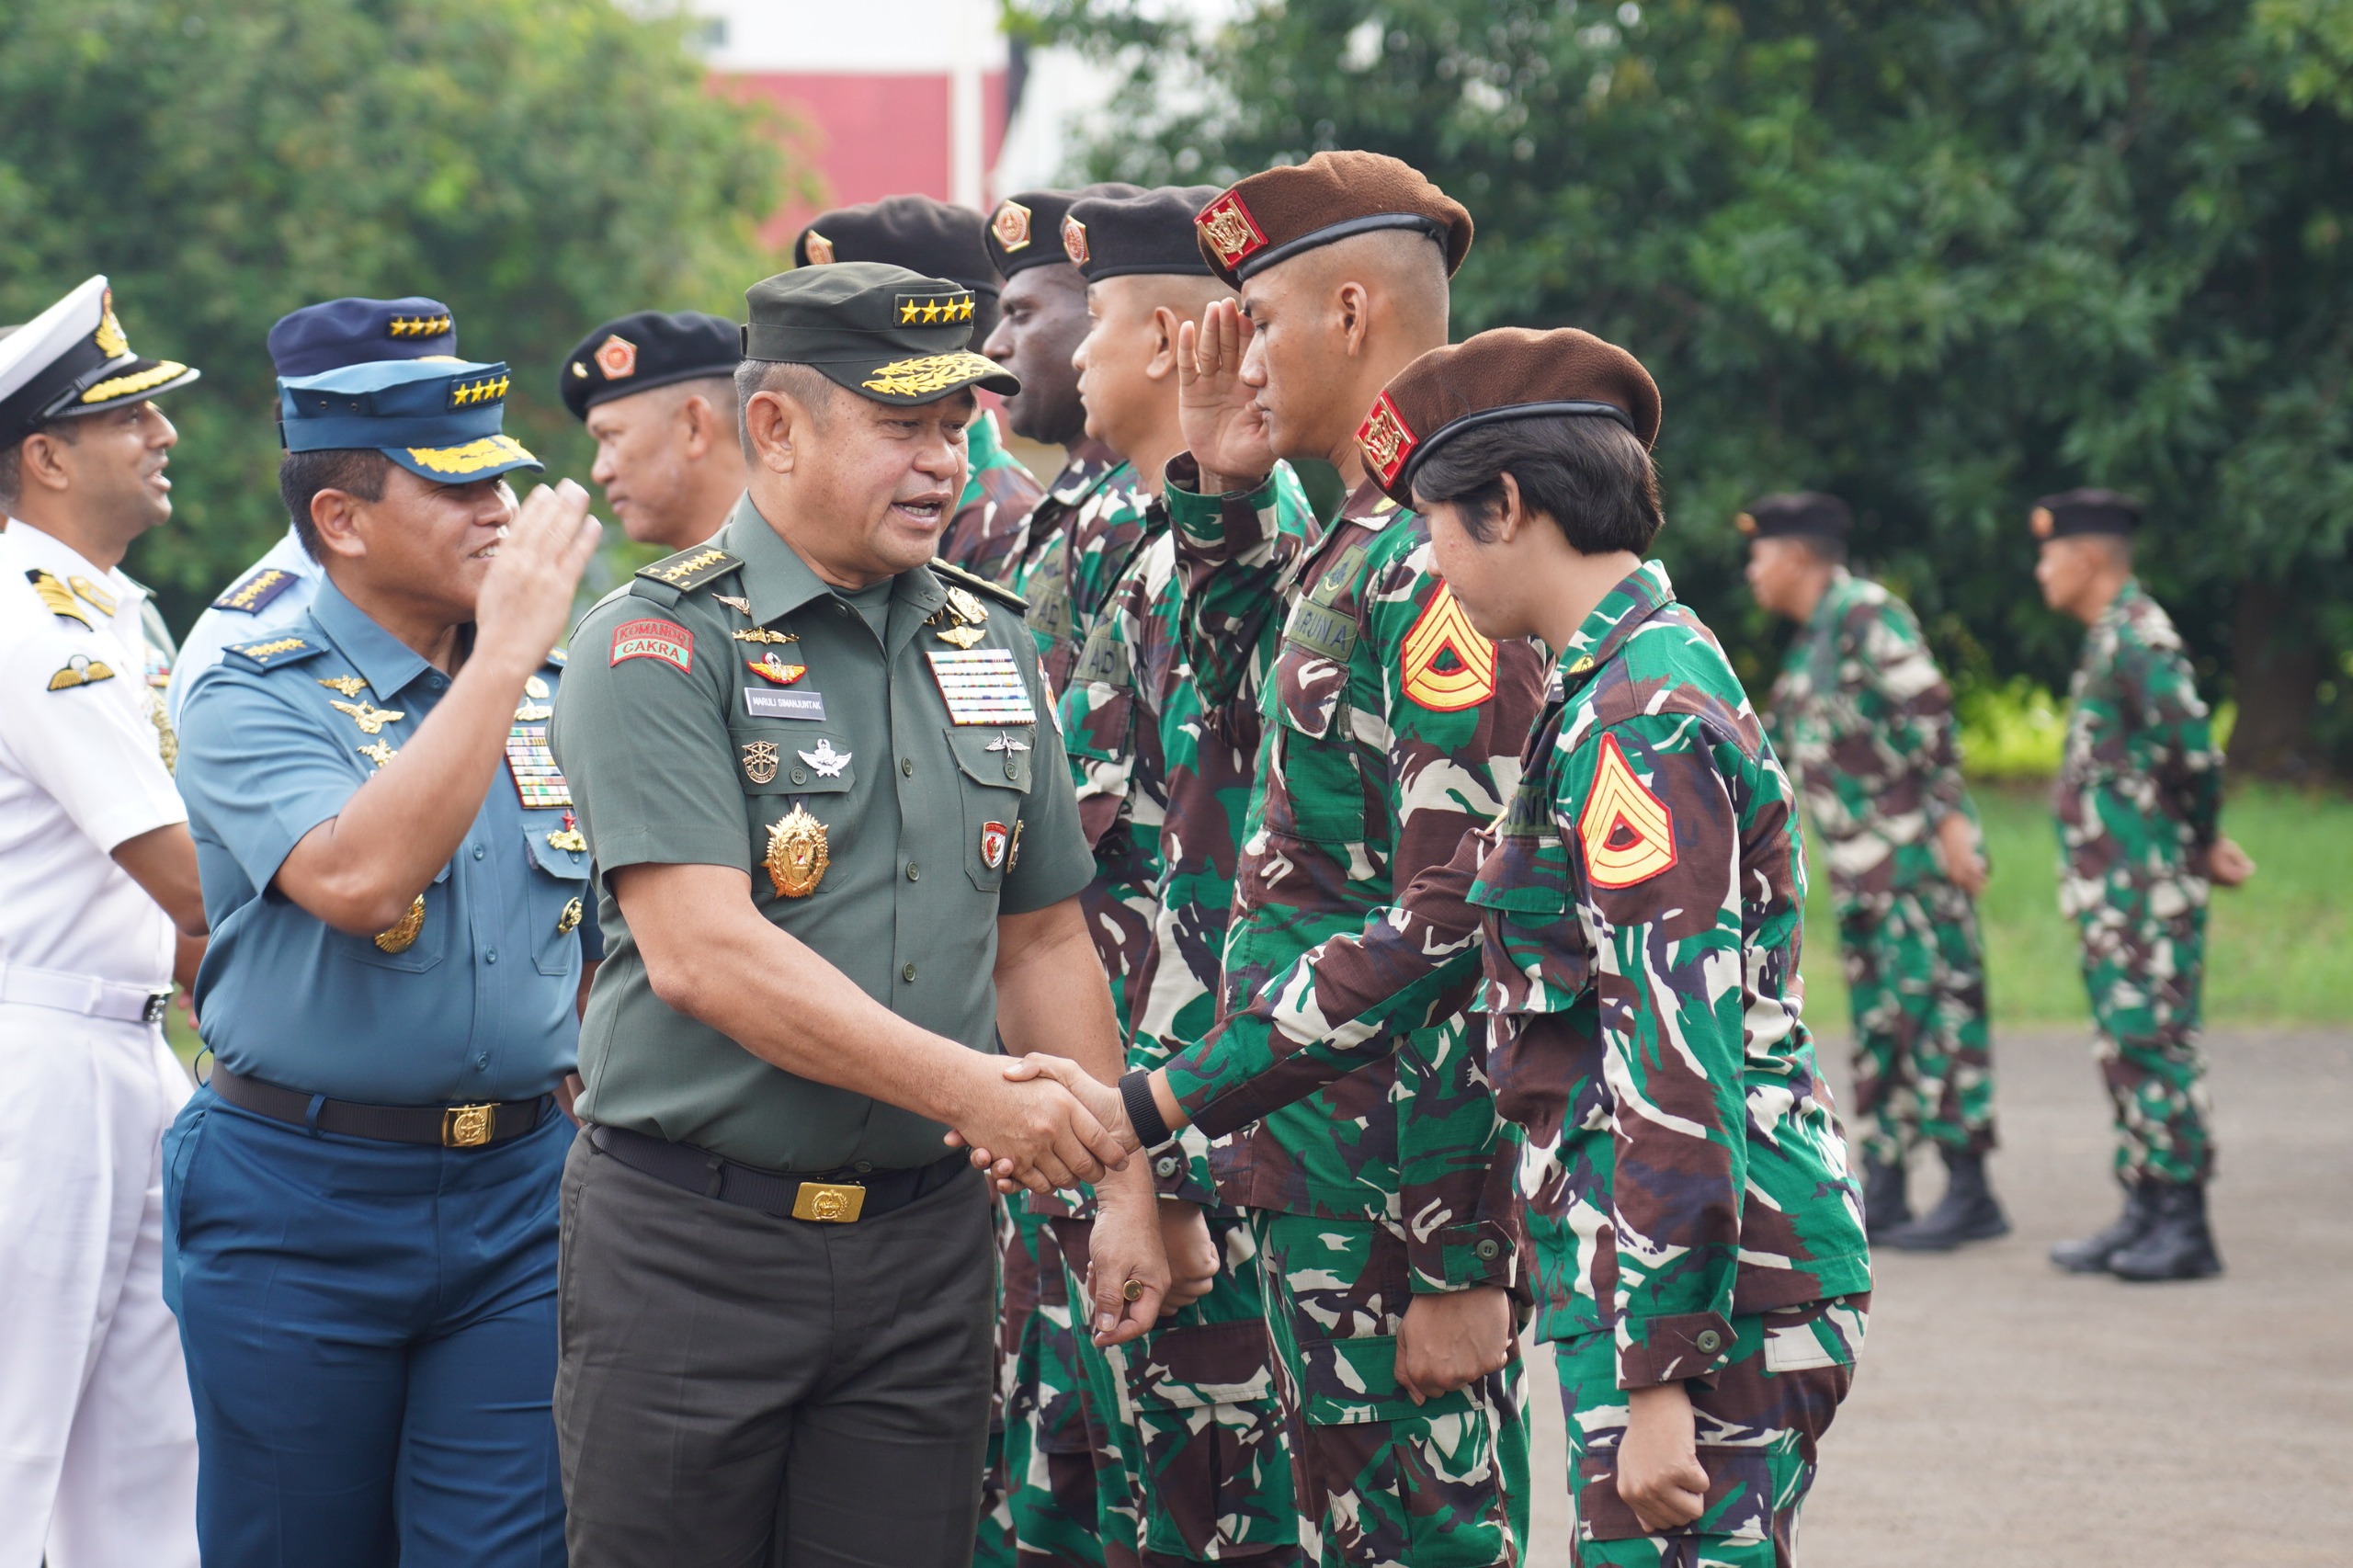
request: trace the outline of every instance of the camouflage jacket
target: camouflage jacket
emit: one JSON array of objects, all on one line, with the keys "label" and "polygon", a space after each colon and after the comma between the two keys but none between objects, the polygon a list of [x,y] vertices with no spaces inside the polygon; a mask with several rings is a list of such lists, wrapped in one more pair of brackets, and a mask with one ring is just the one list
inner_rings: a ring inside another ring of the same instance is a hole
[{"label": "camouflage jacket", "polygon": [[[1435,571],[1426,521],[1393,506],[1369,482],[1351,494],[1329,532],[1304,552],[1280,641],[1260,693],[1264,729],[1223,957],[1222,1013],[1242,1006],[1327,937],[1356,930],[1407,881],[1449,858],[1466,833],[1492,822],[1518,783],[1518,748],[1541,702],[1542,661],[1527,643],[1494,644],[1474,631]],[[1236,1205],[1319,1217],[1385,1219],[1404,1226],[1417,1290],[1445,1290],[1511,1276],[1512,1259],[1495,1248],[1488,1173],[1504,1132],[1487,1076],[1484,1027],[1456,1011],[1408,1034],[1396,1053],[1239,1132],[1217,1153],[1220,1194]],[[1270,549],[1277,562],[1298,548],[1283,540],[1241,539],[1216,525],[1216,501],[1184,491],[1173,465],[1168,497],[1186,594],[1185,648],[1207,699],[1252,679],[1260,653],[1232,638],[1203,590],[1234,551]]]},{"label": "camouflage jacket", "polygon": [[984,413],[967,428],[969,477],[938,549],[939,557],[983,576],[1003,582],[1005,566],[1023,522],[1044,494],[1028,469],[1005,448],[995,413]]},{"label": "camouflage jacket", "polygon": [[1067,688],[1082,646],[1102,615],[1121,573],[1153,533],[1166,527],[1165,514],[1152,509],[1152,497],[1129,465],[1097,441],[1083,440],[1047,494],[1023,523],[999,578],[1029,600],[1026,618],[1037,641],[1049,688],[1058,696]]},{"label": "camouflage jacket", "polygon": [[2207,902],[2205,854],[2218,835],[2223,780],[2223,756],[2213,744],[2210,718],[2178,635],[2165,612],[2134,580],[2129,580],[2088,634],[2071,687],[2071,713],[2053,801],[2062,850],[2062,912],[2077,916],[2105,905],[2132,916],[2167,917]]},{"label": "camouflage jacket", "polygon": [[[1106,612],[1096,621],[1060,711],[1086,834],[1096,846],[1100,881],[1120,887],[1119,907],[1089,911],[1099,949],[1116,920],[1120,949],[1139,955],[1125,970],[1120,1005],[1131,1067],[1157,1067],[1176,1044],[1199,1039],[1214,1022],[1221,960],[1261,731],[1255,687],[1231,690],[1218,709],[1210,709],[1185,657],[1180,620],[1185,601],[1165,506],[1153,503],[1159,527],[1118,580]],[[1196,609],[1217,617],[1229,637],[1264,644],[1263,664],[1271,665],[1285,578],[1319,529],[1313,509],[1288,465],[1279,465],[1257,491],[1221,498],[1220,519],[1227,534],[1260,541],[1260,549],[1233,552],[1199,589]],[[1214,1201],[1206,1138],[1188,1134],[1185,1158],[1154,1163],[1161,1191],[1204,1205]]]},{"label": "camouflage jacket", "polygon": [[1909,607],[1880,585],[1840,569],[1790,648],[1773,690],[1769,723],[1774,748],[1793,778],[1821,841],[1834,894],[1844,903],[1941,879],[1932,836],[1943,818],[1956,812],[1974,816],[1961,777],[1950,693]]},{"label": "camouflage jacket", "polygon": [[1730,1318],[1869,1289],[1859,1205],[1829,1098],[1795,999],[1804,884],[1792,790],[1713,635],[1676,600],[1665,568],[1650,562],[1608,594],[1559,655],[1507,815],[1404,891],[1400,901],[1279,978],[1218,1035],[1169,1063],[1170,1085],[1198,1124],[1214,1132],[1376,1062],[1474,974],[1495,1028],[1495,1082],[1502,1108],[1529,1132],[1519,1173],[1545,1242],[1537,1251],[1542,1338],[1615,1330],[1621,1387],[1705,1376],[1723,1365],[1733,1346]]}]

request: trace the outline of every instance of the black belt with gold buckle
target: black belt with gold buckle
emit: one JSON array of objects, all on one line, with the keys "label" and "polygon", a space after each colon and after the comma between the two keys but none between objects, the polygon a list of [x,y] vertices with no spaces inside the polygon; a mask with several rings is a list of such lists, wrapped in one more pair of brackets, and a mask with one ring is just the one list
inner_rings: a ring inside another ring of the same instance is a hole
[{"label": "black belt with gold buckle", "polygon": [[781,1172],[744,1164],[691,1145],[666,1142],[627,1129],[591,1125],[586,1132],[595,1148],[637,1171],[692,1193],[781,1218],[824,1223],[850,1223],[892,1212],[946,1187],[961,1173],[973,1171],[967,1155],[960,1152],[923,1167],[881,1171]]},{"label": "black belt with gold buckle", "polygon": [[239,1108],[297,1126],[381,1142],[463,1148],[492,1147],[522,1136],[538,1126],[554,1101],[551,1095],[517,1101],[423,1107],[383,1106],[317,1096],[215,1067],[207,1083],[222,1099]]}]

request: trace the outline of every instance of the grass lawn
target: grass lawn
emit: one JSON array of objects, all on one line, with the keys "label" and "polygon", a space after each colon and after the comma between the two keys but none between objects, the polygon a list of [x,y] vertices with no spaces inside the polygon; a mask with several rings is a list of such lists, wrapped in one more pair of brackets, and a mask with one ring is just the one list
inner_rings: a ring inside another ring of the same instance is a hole
[{"label": "grass lawn", "polygon": [[[2252,786],[2232,791],[2222,825],[2257,861],[2258,873],[2246,887],[2215,892],[2211,907],[2205,1013],[2211,1024],[2341,1024],[2353,1016],[2353,797]],[[1980,910],[1987,949],[1989,993],[1997,1023],[2086,1024],[2089,1015],[2077,965],[2074,925],[2059,915],[2055,900],[2056,839],[2043,784],[1975,784],[1995,875]],[[1824,877],[1813,877],[1804,960],[1808,1019],[1829,1042],[1845,1037],[1849,1018]]]}]

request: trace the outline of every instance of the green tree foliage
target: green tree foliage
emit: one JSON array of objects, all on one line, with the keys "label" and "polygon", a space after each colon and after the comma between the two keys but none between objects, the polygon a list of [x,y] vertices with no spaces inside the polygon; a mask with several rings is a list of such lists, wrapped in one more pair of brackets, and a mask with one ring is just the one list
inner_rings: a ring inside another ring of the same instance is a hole
[{"label": "green tree foliage", "polygon": [[1670,565],[1756,678],[1768,669],[1769,632],[1740,592],[1733,515],[1746,496],[1789,487],[1836,489],[1858,506],[1857,553],[1915,599],[1949,662],[1972,676],[2063,681],[2079,632],[2040,608],[2023,516],[2035,494],[2088,483],[2137,492],[2152,503],[2143,571],[2181,619],[2219,695],[2239,672],[2240,744],[2266,741],[2273,765],[2313,755],[2314,721],[2353,756],[2353,684],[2331,650],[2353,649],[2353,0],[1771,0],[1752,4],[1540,0],[1254,0],[1228,27],[1199,36],[1120,0],[1029,0],[1025,24],[1128,61],[1130,99],[1091,156],[1099,172],[1147,178],[1222,178],[1336,146],[1382,150],[1416,164],[1472,209],[1480,235],[1457,286],[1457,335],[1505,323],[1583,325],[1637,351],[1663,384]]},{"label": "green tree foliage", "polygon": [[462,354],[515,367],[507,424],[559,472],[585,477],[589,449],[554,395],[560,357],[597,320],[641,308],[739,310],[743,286],[767,270],[753,226],[777,205],[785,171],[761,115],[712,96],[676,20],[642,20],[603,0],[6,0],[0,24],[0,320],[21,320],[94,271],[108,274],[133,345],[201,367],[205,381],[167,401],[183,437],[173,459],[176,523],[141,540],[128,567],[159,589],[169,620],[182,629],[212,594],[281,532],[267,328],[288,309],[336,295],[431,295],[455,307]]}]

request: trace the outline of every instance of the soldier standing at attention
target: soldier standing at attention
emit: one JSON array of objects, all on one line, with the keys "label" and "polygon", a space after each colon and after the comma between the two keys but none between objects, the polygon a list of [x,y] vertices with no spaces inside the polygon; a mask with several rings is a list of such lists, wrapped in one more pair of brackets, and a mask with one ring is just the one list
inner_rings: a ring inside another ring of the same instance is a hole
[{"label": "soldier standing at attention", "polygon": [[559,396],[597,445],[591,474],[630,540],[676,551],[699,542],[719,530],[742,494],[746,480],[732,377],[740,358],[740,327],[707,312],[644,311],[603,324],[590,331],[567,357],[558,378]]},{"label": "soldier standing at attention", "polygon": [[1577,1565],[1790,1568],[1820,1439],[1850,1386],[1868,1314],[1871,1277],[1859,1205],[1834,1115],[1794,994],[1804,885],[1793,791],[1713,634],[1677,599],[1663,566],[1643,559],[1663,521],[1649,449],[1661,418],[1656,388],[1633,357],[1581,331],[1505,328],[1421,357],[1383,392],[1387,437],[1364,457],[1389,494],[1426,515],[1438,567],[1472,623],[1497,641],[1540,636],[1556,661],[1508,812],[1350,932],[1336,933],[1162,1069],[1129,1074],[1114,1104],[1065,1063],[1017,1063],[1071,1084],[1147,1151],[1185,1123],[1223,1132],[1381,1063],[1472,979],[1495,1028],[1495,1074],[1506,1112],[1526,1127],[1539,1336],[1555,1341],[1565,1414]]},{"label": "soldier standing at attention", "polygon": [[[1023,191],[999,203],[985,228],[989,257],[1003,283],[996,325],[980,341],[982,353],[1017,378],[1022,389],[1003,401],[1002,415],[1020,437],[1065,448],[1068,461],[1019,527],[995,533],[961,563],[1022,594],[1050,694],[1064,690],[1077,653],[1076,608],[1083,600],[1092,620],[1118,567],[1139,537],[1145,496],[1120,454],[1086,435],[1072,356],[1087,329],[1085,282],[1063,247],[1063,221],[1078,192]],[[1016,1520],[1007,1488],[1017,1485],[1033,1548],[1043,1530],[1053,1529],[1068,1562],[1100,1563],[1102,1550],[1095,1531],[1095,1469],[1086,1419],[1078,1403],[1078,1357],[1063,1261],[1049,1221],[1079,1211],[1063,1194],[1010,1198],[997,1220],[1002,1251],[998,1397],[976,1568],[1014,1562]],[[1124,1032],[1124,975],[1134,953],[1103,938],[1128,931],[1117,890],[1098,869],[1081,899],[1108,974]],[[1104,184],[1089,192],[1131,192],[1134,187]]]},{"label": "soldier standing at attention", "polygon": [[[1518,779],[1518,750],[1540,705],[1541,665],[1527,642],[1495,643],[1472,629],[1438,575],[1427,523],[1381,490],[1381,469],[1401,454],[1381,392],[1387,380],[1448,336],[1449,279],[1472,243],[1471,215],[1413,168],[1387,156],[1348,151],[1247,177],[1196,215],[1201,256],[1241,301],[1212,305],[1179,336],[1179,395],[1188,451],[1168,469],[1189,659],[1201,678],[1257,650],[1207,610],[1199,588],[1247,539],[1222,520],[1222,497],[1257,494],[1280,458],[1326,458],[1353,489],[1331,529],[1309,549],[1273,540],[1295,593],[1263,695],[1264,734],[1223,951],[1221,1008],[1237,1009],[1325,937],[1350,930],[1501,811]],[[1485,1073],[1485,1031],[1456,1011],[1414,1032],[1398,1054],[1245,1129],[1217,1153],[1220,1197],[1249,1210],[1265,1278],[1306,1555],[1324,1563],[1510,1563],[1527,1540],[1526,1434],[1509,1290],[1517,1281],[1517,1200],[1490,1178],[1505,1137]],[[1441,1524],[1422,1500],[1434,1490],[1449,1499]],[[1097,1326],[1111,1313],[1098,1270]]]},{"label": "soldier standing at attention", "polygon": [[[892,265],[949,279],[972,293],[972,313],[962,324],[970,328],[973,344],[985,343],[995,328],[1000,286],[979,216],[969,210],[917,195],[904,195],[823,213],[796,238],[793,259],[800,267],[857,261]],[[988,564],[1005,561],[1011,541],[1043,493],[1026,467],[1005,447],[995,414],[983,410],[966,431],[967,479],[936,553],[944,561],[995,581],[1004,574]]]},{"label": "soldier standing at attention", "polygon": [[2210,1277],[2223,1267],[2210,1233],[2204,1196],[2213,1163],[2199,1028],[2207,906],[2211,885],[2240,886],[2256,869],[2244,849],[2219,833],[2224,764],[2181,642],[2167,615],[2133,576],[2131,534],[2142,516],[2139,502],[2107,490],[2079,489],[2042,498],[2029,517],[2040,551],[2035,574],[2047,605],[2090,628],[2072,686],[2069,725],[2053,801],[2062,850],[2060,907],[2076,922],[2099,1062],[2113,1109],[2117,1143],[2113,1170],[2126,1191],[2121,1217],[2092,1236],[2053,1248],[2060,1267],[2143,1281]]},{"label": "soldier standing at attention", "polygon": [[[1832,494],[1800,493],[1762,497],[1736,520],[1750,542],[1746,577],[1760,607],[1800,624],[1773,691],[1769,723],[1777,752],[1803,798],[1825,852],[1855,1029],[1855,1115],[1866,1126],[1861,1156],[1866,1226],[1871,1238],[1909,1250],[1939,1251],[2006,1233],[2010,1227],[1986,1180],[1985,1157],[1996,1146],[1984,964],[1973,902],[1987,881],[1978,824],[1961,776],[1950,693],[1909,607],[1881,585],[1847,569],[1851,517],[1846,502]],[[1936,1209],[1915,1221],[1906,1201],[1904,1155],[1923,1137],[1935,1144],[1949,1176]]]},{"label": "soldier standing at attention", "polygon": [[[1063,702],[1063,726],[1105,905],[1090,927],[1124,997],[1130,1066],[1157,1064],[1181,1014],[1197,1035],[1213,1020],[1220,950],[1257,740],[1254,688],[1221,694],[1213,716],[1180,653],[1174,546],[1161,491],[1166,464],[1185,448],[1176,399],[1177,337],[1211,301],[1233,297],[1199,256],[1192,219],[1217,187],[1082,198],[1064,222],[1086,278],[1090,330],[1076,356],[1088,429],[1128,459],[1148,490],[1145,542],[1119,578]],[[1203,1140],[1153,1165],[1174,1283],[1164,1317],[1138,1340],[1122,1332],[1078,1342],[1077,1363],[1100,1503],[1096,1517],[1077,1522],[1017,1508],[1025,1555],[1086,1532],[1109,1562],[1159,1568],[1234,1559],[1278,1567],[1298,1562],[1296,1506],[1282,1440],[1256,1248],[1241,1211],[1217,1204]],[[1233,635],[1270,641],[1279,629],[1280,572],[1261,551],[1252,562],[1230,562],[1207,588],[1233,617]],[[1311,535],[1316,520],[1287,466],[1279,464],[1256,494],[1225,498],[1242,530]],[[1084,1217],[1055,1218],[1071,1300],[1087,1301],[1088,1235]]]},{"label": "soldier standing at attention", "polygon": [[[456,358],[457,334],[450,307],[426,297],[392,300],[345,298],[300,308],[277,321],[266,340],[277,377],[297,379],[366,362]],[[222,650],[232,642],[264,641],[292,629],[304,619],[322,578],[319,563],[304,550],[298,528],[291,521],[285,535],[217,597],[191,628],[172,667],[167,699],[171,721],[176,725],[196,677],[221,662]]]},{"label": "soldier standing at attention", "polygon": [[232,647],[189,690],[181,774],[215,935],[199,976],[196,1014],[217,1065],[166,1138],[167,1290],[181,1321],[202,1457],[197,1518],[206,1558],[216,1562],[544,1563],[561,1555],[563,1510],[549,1406],[555,1369],[556,1182],[572,1131],[556,1095],[574,1062],[587,860],[544,734],[563,656],[551,653],[599,532],[577,485],[539,490],[519,509],[504,475],[539,464],[501,426],[508,369],[496,363],[394,360],[280,381],[282,500],[325,580],[296,629]]},{"label": "soldier standing at attention", "polygon": [[553,737],[602,885],[606,949],[583,1023],[584,1133],[564,1178],[563,1339],[557,1401],[574,1568],[781,1561],[962,1568],[973,1556],[991,1397],[994,1260],[988,1189],[943,1139],[1017,1142],[1055,1185],[1099,1179],[1096,1242],[1125,1309],[1149,1323],[1168,1282],[1149,1176],[1140,1162],[1106,1177],[1119,1148],[1063,1089],[1006,1083],[994,1058],[1001,1044],[1073,1053],[1107,1084],[1120,1072],[1117,1023],[1075,898],[1092,869],[1030,636],[1003,588],[929,562],[960,492],[976,385],[1012,394],[1019,383],[967,347],[976,301],[957,282],[873,263],[836,262],[754,285],[738,398],[753,459],[747,496],[713,540],[645,570],[587,614]]},{"label": "soldier standing at attention", "polygon": [[181,1349],[164,1298],[160,1138],[190,1088],[161,1028],[173,981],[191,974],[206,931],[195,852],[170,773],[170,734],[148,673],[168,667],[168,650],[149,640],[147,592],[119,569],[131,543],[171,517],[168,458],[177,433],[152,400],[199,379],[188,366],[134,355],[114,313],[105,278],[92,278],[27,324],[0,335],[0,1562],[194,1568],[197,1447]]}]

